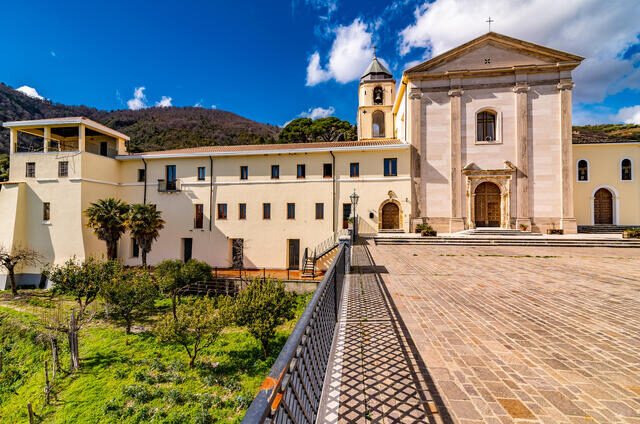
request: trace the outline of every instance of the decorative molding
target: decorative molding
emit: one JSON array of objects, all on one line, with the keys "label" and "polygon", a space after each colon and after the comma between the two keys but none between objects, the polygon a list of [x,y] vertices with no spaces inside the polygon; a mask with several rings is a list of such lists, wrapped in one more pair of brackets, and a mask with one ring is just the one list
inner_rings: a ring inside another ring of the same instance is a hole
[{"label": "decorative molding", "polygon": [[524,82],[525,83],[516,83],[516,84],[512,89],[514,93],[518,94],[523,93],[528,93],[526,92],[530,91],[530,87],[528,83]]},{"label": "decorative molding", "polygon": [[570,80],[560,80],[556,86],[558,90],[570,90],[576,85]]},{"label": "decorative molding", "polygon": [[459,97],[463,95],[464,94],[464,90],[461,88],[453,88],[455,89],[451,89],[448,91],[448,95],[451,97]]}]

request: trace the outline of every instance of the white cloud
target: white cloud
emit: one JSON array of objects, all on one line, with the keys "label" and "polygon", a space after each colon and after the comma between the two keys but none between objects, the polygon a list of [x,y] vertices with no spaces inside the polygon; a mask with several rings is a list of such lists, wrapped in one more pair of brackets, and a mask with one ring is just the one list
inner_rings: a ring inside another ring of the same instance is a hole
[{"label": "white cloud", "polygon": [[52,50],[51,52],[50,50],[50,53],[52,57],[56,57],[56,52]]},{"label": "white cloud", "polygon": [[[328,17],[337,10],[338,0],[305,0],[305,4],[314,8],[318,10],[322,9],[326,9]],[[326,19],[327,17],[320,17]]]},{"label": "white cloud", "polygon": [[146,101],[146,97],[144,94],[145,87],[137,87],[134,91],[134,98],[127,101],[127,105],[129,109],[133,110],[137,110],[142,109],[147,107]]},{"label": "white cloud", "polygon": [[640,124],[640,105],[635,105],[637,106],[625,107],[620,109],[616,115],[611,118],[618,122],[622,121],[626,124]]},{"label": "white cloud", "polygon": [[310,56],[307,68],[307,75],[306,86],[313,86],[332,79],[344,84],[359,78],[371,61],[373,53],[372,40],[372,35],[366,24],[357,18],[348,26],[339,26],[333,31],[336,35],[331,48],[326,69],[321,66],[319,52],[315,52]]},{"label": "white cloud", "polygon": [[18,88],[15,90],[19,91],[28,96],[34,98],[41,100],[45,100],[44,99],[41,95],[39,95],[36,89],[25,85]]},{"label": "white cloud", "polygon": [[321,107],[311,108],[308,111],[300,113],[299,117],[304,117],[314,119],[322,118],[327,117],[335,113],[335,107],[331,106],[325,109]]},{"label": "white cloud", "polygon": [[161,100],[155,103],[155,106],[158,107],[171,107],[172,105],[172,98],[167,96],[162,96]]},{"label": "white cloud", "polygon": [[576,0],[559,2],[555,0],[533,0],[525,2],[517,2],[510,0],[475,0],[472,8],[467,0],[436,0],[418,7],[414,12],[415,22],[400,31],[399,53],[405,55],[415,48],[425,49],[426,57],[434,56],[479,36],[488,30],[486,20],[489,15],[495,20],[492,29],[503,34],[577,54],[588,58],[574,72],[574,79],[576,83],[575,98],[577,102],[599,102],[608,94],[614,94],[624,88],[640,88],[640,68],[634,68],[632,61],[622,59],[619,54],[628,46],[637,42],[638,27],[637,14],[631,12],[633,6],[626,0],[613,0],[605,2],[598,0]]},{"label": "white cloud", "polygon": [[211,109],[217,109],[217,105],[213,104],[212,106],[211,104]]}]

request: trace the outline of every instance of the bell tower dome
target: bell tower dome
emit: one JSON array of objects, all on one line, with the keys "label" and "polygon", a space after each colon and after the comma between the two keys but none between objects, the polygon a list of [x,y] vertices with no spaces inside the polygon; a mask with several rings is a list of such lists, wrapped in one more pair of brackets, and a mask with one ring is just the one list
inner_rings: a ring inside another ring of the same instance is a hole
[{"label": "bell tower dome", "polygon": [[359,101],[357,125],[358,125],[358,139],[390,138],[394,138],[392,109],[395,99],[395,81],[391,73],[381,61],[379,60],[374,51],[374,55],[371,63],[360,78],[359,91]]}]

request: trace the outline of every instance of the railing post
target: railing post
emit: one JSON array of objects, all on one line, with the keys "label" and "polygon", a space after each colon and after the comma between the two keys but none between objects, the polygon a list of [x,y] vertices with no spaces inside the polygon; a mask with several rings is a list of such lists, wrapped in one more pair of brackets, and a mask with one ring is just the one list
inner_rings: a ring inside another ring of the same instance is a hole
[{"label": "railing post", "polygon": [[351,236],[340,236],[339,239],[340,246],[344,246],[344,275],[351,271],[351,261],[350,257],[351,257],[350,253],[351,247]]}]

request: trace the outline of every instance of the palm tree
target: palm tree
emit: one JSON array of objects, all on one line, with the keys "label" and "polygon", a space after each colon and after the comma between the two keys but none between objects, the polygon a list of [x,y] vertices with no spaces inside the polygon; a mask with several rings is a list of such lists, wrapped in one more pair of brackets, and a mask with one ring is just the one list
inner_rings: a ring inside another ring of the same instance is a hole
[{"label": "palm tree", "polygon": [[110,198],[106,199],[101,199],[94,203],[91,203],[84,213],[88,220],[87,226],[92,229],[99,239],[105,241],[107,245],[107,255],[108,259],[117,259],[117,245],[118,241],[126,229],[125,222],[129,208],[128,204],[118,199]]},{"label": "palm tree", "polygon": [[144,268],[147,264],[146,258],[151,249],[152,243],[158,238],[160,230],[164,228],[165,221],[161,217],[161,212],[157,210],[154,206],[143,204],[135,204],[131,206],[126,222],[126,224],[133,238],[134,238],[142,252],[142,264]]}]

